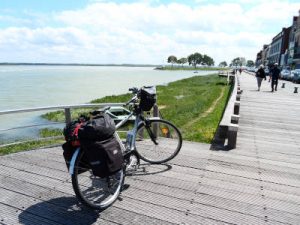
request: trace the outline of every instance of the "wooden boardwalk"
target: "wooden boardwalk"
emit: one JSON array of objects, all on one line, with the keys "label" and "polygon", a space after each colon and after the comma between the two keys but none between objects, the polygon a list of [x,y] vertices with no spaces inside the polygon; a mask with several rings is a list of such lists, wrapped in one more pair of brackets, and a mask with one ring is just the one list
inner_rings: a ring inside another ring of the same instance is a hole
[{"label": "wooden boardwalk", "polygon": [[183,148],[179,155],[170,163],[163,165],[151,165],[143,164],[134,176],[126,177],[126,183],[130,185],[122,194],[124,200],[118,201],[111,207],[100,213],[84,207],[79,207],[73,192],[60,147],[37,150],[9,155],[0,157],[0,224],[51,225],[65,224],[72,225],[109,224],[254,224],[300,224],[300,94],[294,94],[292,84],[287,82],[285,90],[279,86],[277,93],[271,93],[269,83],[264,82],[261,92],[256,91],[256,85],[254,76],[242,74],[241,79],[242,94],[237,149],[229,151],[211,151],[209,145],[188,142],[184,142]]}]

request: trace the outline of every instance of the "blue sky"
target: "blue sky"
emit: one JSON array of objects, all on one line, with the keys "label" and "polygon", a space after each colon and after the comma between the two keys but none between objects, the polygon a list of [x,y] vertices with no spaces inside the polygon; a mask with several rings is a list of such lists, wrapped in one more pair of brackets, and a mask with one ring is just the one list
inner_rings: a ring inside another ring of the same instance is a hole
[{"label": "blue sky", "polygon": [[198,52],[209,55],[218,63],[224,60],[230,62],[233,58],[241,56],[254,60],[256,54],[261,48],[263,44],[269,44],[274,36],[281,31],[282,27],[291,26],[292,16],[297,16],[300,5],[299,1],[273,0],[271,5],[268,0],[238,0],[234,1],[182,0],[173,1],[147,0],[139,1],[69,0],[0,0],[0,62],[38,62],[61,63],[139,63],[160,64],[165,63],[168,56],[187,57],[190,53]]}]

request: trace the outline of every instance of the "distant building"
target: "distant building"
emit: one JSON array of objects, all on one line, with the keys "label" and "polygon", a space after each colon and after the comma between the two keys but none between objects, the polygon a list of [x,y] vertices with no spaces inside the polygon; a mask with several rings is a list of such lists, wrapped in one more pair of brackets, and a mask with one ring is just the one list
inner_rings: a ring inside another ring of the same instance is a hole
[{"label": "distant building", "polygon": [[294,68],[299,69],[300,69],[300,9],[299,12],[299,16],[297,18],[295,22],[295,26],[293,27],[294,31],[295,38],[294,41],[294,52],[292,64]]},{"label": "distant building", "polygon": [[289,28],[283,28],[281,32],[276,35],[272,40],[270,51],[269,53],[268,64],[272,64],[277,63],[281,66],[286,66],[288,57],[288,50],[289,38],[291,27],[287,27]]},{"label": "distant building", "polygon": [[257,53],[255,65],[257,67],[262,64],[262,51],[261,51]]},{"label": "distant building", "polygon": [[282,40],[280,56],[280,63],[281,67],[286,67],[287,65],[288,56],[289,42],[289,37],[291,29],[291,25],[290,27],[282,29]]},{"label": "distant building", "polygon": [[[295,36],[297,29],[297,22],[299,17],[294,15],[289,37],[288,54],[287,64],[290,68],[294,68],[296,66],[297,56],[295,55],[297,50],[295,47],[296,43]],[[296,57],[295,59],[294,61],[294,57]]]},{"label": "distant building", "polygon": [[299,11],[299,15],[293,17],[293,21],[291,26],[287,28],[282,28],[282,31],[278,33],[274,38],[273,36],[272,42],[268,45],[264,45],[262,50],[257,53],[256,60],[256,66],[263,64],[266,66],[269,66],[277,62],[281,67],[288,67],[292,69],[299,68],[300,70],[300,9]]},{"label": "distant building", "polygon": [[262,54],[262,58],[261,60],[263,65],[266,66],[269,64],[268,61],[270,46],[270,44],[266,45],[263,46]]},{"label": "distant building", "polygon": [[280,55],[282,40],[282,32],[281,32],[275,36],[272,40],[269,55],[269,59],[268,57],[269,64],[279,63]]}]

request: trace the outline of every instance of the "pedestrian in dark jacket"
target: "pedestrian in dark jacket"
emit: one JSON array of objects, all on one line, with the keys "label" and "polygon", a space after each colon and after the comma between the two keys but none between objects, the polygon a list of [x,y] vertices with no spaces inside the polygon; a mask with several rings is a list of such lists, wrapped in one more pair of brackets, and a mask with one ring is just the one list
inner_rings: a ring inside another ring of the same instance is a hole
[{"label": "pedestrian in dark jacket", "polygon": [[264,66],[262,65],[259,66],[261,67],[257,70],[256,75],[257,83],[258,87],[258,91],[260,91],[261,84],[263,79],[267,80],[266,79],[266,74],[265,76]]},{"label": "pedestrian in dark jacket", "polygon": [[271,71],[271,75],[270,78],[272,79],[271,86],[272,90],[270,91],[274,92],[274,88],[275,86],[275,91],[277,91],[278,81],[280,73],[280,69],[278,67],[278,63],[275,63],[274,66]]}]

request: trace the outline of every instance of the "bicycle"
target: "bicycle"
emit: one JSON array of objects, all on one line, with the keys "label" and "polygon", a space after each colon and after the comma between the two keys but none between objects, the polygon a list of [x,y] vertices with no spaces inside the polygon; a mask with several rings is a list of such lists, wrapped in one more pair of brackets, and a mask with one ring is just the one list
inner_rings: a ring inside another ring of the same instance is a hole
[{"label": "bicycle", "polygon": [[[131,106],[131,114],[116,124],[116,129],[121,128],[133,115],[135,118],[133,128],[127,132],[126,142],[124,144],[116,131],[114,134],[120,145],[123,153],[124,161],[123,169],[110,176],[103,178],[98,177],[93,175],[92,171],[84,159],[84,151],[78,147],[74,153],[71,160],[69,171],[72,177],[72,185],[75,193],[80,202],[90,207],[97,209],[104,209],[111,205],[118,198],[123,187],[125,176],[125,172],[130,168],[136,169],[140,164],[140,159],[153,164],[158,164],[166,162],[174,158],[180,151],[182,144],[182,137],[180,131],[171,122],[158,118],[160,117],[146,118],[143,114],[143,108],[144,108],[141,93],[142,89],[134,88],[129,89],[134,96],[123,106]],[[92,112],[95,114],[108,112],[109,106],[104,109]],[[154,104],[150,103],[151,109]]]}]

